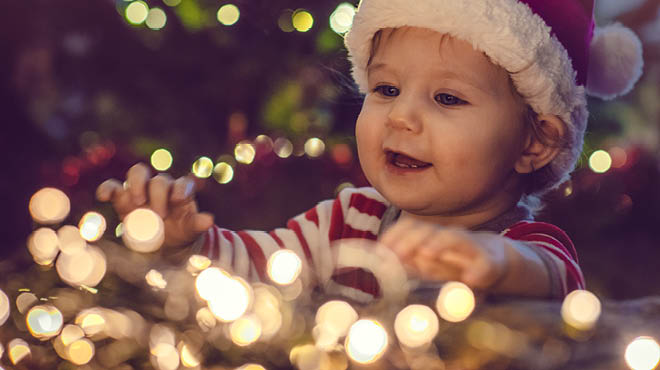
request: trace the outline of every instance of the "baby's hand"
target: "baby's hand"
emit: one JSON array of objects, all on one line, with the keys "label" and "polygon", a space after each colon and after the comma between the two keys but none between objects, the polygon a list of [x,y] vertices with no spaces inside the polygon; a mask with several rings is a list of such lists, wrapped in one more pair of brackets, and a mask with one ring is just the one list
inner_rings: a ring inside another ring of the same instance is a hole
[{"label": "baby's hand", "polygon": [[489,290],[504,277],[508,266],[510,255],[506,249],[511,247],[503,243],[498,243],[499,238],[495,238],[485,233],[476,233],[454,228],[444,228],[433,224],[409,220],[402,220],[393,225],[383,236],[380,241],[396,253],[411,274],[426,280],[462,281],[470,287],[482,290]]},{"label": "baby's hand", "polygon": [[165,229],[164,247],[179,247],[191,243],[212,226],[214,221],[213,216],[208,213],[200,213],[194,200],[194,191],[195,183],[191,178],[183,177],[173,180],[168,174],[161,174],[151,177],[151,171],[144,163],[138,163],[129,169],[125,185],[115,179],[106,180],[97,188],[96,195],[99,201],[110,201],[122,221],[128,213],[137,208],[150,208],[163,218]]}]

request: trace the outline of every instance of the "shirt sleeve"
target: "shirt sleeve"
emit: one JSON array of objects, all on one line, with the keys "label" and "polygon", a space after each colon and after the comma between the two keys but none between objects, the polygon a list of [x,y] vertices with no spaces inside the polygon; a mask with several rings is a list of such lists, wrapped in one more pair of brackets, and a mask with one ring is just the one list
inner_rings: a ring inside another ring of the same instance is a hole
[{"label": "shirt sleeve", "polygon": [[515,224],[501,234],[511,239],[521,241],[530,247],[540,258],[546,266],[550,277],[552,298],[563,298],[570,292],[577,289],[585,289],[585,283],[583,275],[578,263],[578,257],[572,242],[565,232],[556,226],[542,222],[532,222],[525,221]]},{"label": "shirt sleeve", "polygon": [[332,253],[333,241],[346,238],[358,238],[376,240],[381,218],[387,206],[381,196],[373,188],[349,188],[341,191],[336,199],[322,201],[311,209],[288,220],[286,227],[276,229],[269,232],[252,230],[240,231],[232,231],[215,225],[202,235],[194,252],[205,256],[216,262],[222,267],[250,281],[268,281],[267,268],[267,261],[272,254],[281,249],[287,249],[296,253],[303,263],[301,277],[305,286],[323,284],[334,280],[343,285],[351,285],[358,290],[361,280],[344,281],[346,276],[339,277],[338,272],[345,273],[337,270]]}]

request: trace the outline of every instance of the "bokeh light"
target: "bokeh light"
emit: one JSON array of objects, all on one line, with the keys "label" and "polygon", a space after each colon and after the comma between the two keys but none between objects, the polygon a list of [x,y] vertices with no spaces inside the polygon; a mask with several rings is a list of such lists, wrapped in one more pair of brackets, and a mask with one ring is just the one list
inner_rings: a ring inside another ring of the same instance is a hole
[{"label": "bokeh light", "polygon": [[53,306],[47,305],[39,305],[31,308],[26,316],[26,324],[30,332],[34,337],[42,340],[46,340],[58,335],[63,324],[63,317],[61,312]]},{"label": "bokeh light", "polygon": [[151,353],[155,357],[151,360],[155,359],[155,367],[160,370],[175,370],[179,368],[180,360],[179,354],[176,348],[172,344],[166,343],[161,343],[151,349]]},{"label": "bokeh light", "polygon": [[59,240],[55,231],[49,228],[39,228],[31,234],[28,240],[28,250],[37,264],[44,265],[50,265],[54,260],[59,252]]},{"label": "bokeh light", "polygon": [[349,3],[345,2],[337,6],[337,7],[330,16],[330,26],[333,31],[341,35],[347,32],[351,28],[356,11],[355,6]]},{"label": "bokeh light", "polygon": [[441,318],[450,322],[459,322],[465,320],[473,311],[475,307],[475,299],[474,294],[468,286],[459,282],[447,282],[441,289],[436,302],[436,309]]},{"label": "bokeh light", "polygon": [[349,330],[345,344],[346,352],[351,359],[361,364],[367,364],[375,362],[382,357],[386,350],[388,345],[388,335],[384,328],[378,321],[363,319],[354,323]]},{"label": "bokeh light", "polygon": [[63,281],[75,287],[84,286],[92,287],[97,285],[101,281],[105,274],[107,269],[106,257],[99,247],[87,246],[85,248],[79,249],[72,252],[63,252],[57,260],[56,265],[56,269],[58,274]]},{"label": "bokeh light", "polygon": [[235,24],[239,20],[240,16],[240,11],[236,5],[230,4],[226,4],[219,8],[217,14],[217,18],[218,22],[226,26],[230,26]]},{"label": "bokeh light", "polygon": [[248,142],[240,142],[235,146],[234,153],[236,160],[241,163],[246,164],[251,164],[255,158],[256,152],[255,148],[253,144]]},{"label": "bokeh light", "polygon": [[106,321],[105,316],[102,310],[98,308],[91,308],[82,311],[78,313],[75,320],[75,324],[79,326],[84,332],[86,336],[93,336],[102,333],[106,328]]},{"label": "bokeh light", "polygon": [[152,154],[150,158],[150,162],[153,168],[159,171],[167,171],[171,166],[173,162],[173,158],[170,152],[167,149],[162,148],[155,150]]},{"label": "bokeh light", "polygon": [[593,152],[589,158],[589,165],[593,172],[598,173],[604,173],[608,171],[611,167],[612,163],[612,159],[609,153],[603,150],[598,150]]},{"label": "bokeh light", "polygon": [[213,162],[210,158],[203,156],[198,159],[193,163],[192,170],[193,174],[199,178],[207,178],[212,175],[214,166]]},{"label": "bokeh light", "polygon": [[163,3],[167,5],[168,6],[173,7],[178,6],[181,2],[181,0],[163,0]]},{"label": "bokeh light", "polygon": [[47,187],[36,192],[31,198],[29,204],[29,211],[34,221],[41,224],[51,225],[59,223],[67,217],[70,211],[70,199],[61,190],[53,188]]},{"label": "bokeh light", "polygon": [[628,157],[627,153],[624,148],[617,147],[613,147],[607,152],[609,153],[611,158],[612,158],[612,167],[615,168],[621,168],[625,166],[627,162]]},{"label": "bokeh light", "polygon": [[1,290],[0,291],[0,327],[6,322],[10,314],[10,302],[7,295]]},{"label": "bokeh light", "polygon": [[305,153],[309,156],[314,158],[320,156],[324,153],[325,149],[325,143],[321,139],[317,138],[310,138],[305,142],[304,147]]},{"label": "bokeh light", "polygon": [[68,324],[63,328],[59,337],[58,337],[64,346],[67,346],[79,339],[83,338],[85,334],[83,330],[77,325]]},{"label": "bokeh light", "polygon": [[292,18],[292,24],[295,29],[299,32],[306,32],[310,30],[313,26],[314,20],[312,15],[308,11],[301,9],[294,11]]},{"label": "bokeh light", "polygon": [[281,158],[287,158],[292,155],[293,151],[293,145],[291,141],[285,138],[280,137],[276,139],[273,145],[273,149],[276,155]]},{"label": "bokeh light", "polygon": [[293,11],[288,9],[283,11],[278,19],[278,26],[283,32],[287,32],[287,33],[295,31],[292,23],[292,19]]},{"label": "bokeh light", "polygon": [[267,370],[261,365],[252,363],[248,363],[237,368],[236,370]]},{"label": "bokeh light", "polygon": [[115,235],[117,238],[121,238],[123,234],[123,223],[120,223],[116,226],[115,231]]},{"label": "bokeh light", "polygon": [[225,271],[216,267],[212,267],[204,270],[197,276],[195,284],[198,295],[204,300],[208,301],[214,298],[218,294],[216,287],[226,284],[226,283],[233,278]]},{"label": "bokeh light", "polygon": [[145,208],[137,208],[126,216],[123,221],[124,227],[122,238],[127,247],[135,251],[145,253],[156,251],[161,247],[164,240],[164,224],[162,218],[152,210]]},{"label": "bokeh light", "polygon": [[100,214],[96,212],[87,212],[81,219],[79,223],[79,228],[81,237],[86,240],[90,242],[96,241],[102,237],[105,231],[107,226],[105,218]]},{"label": "bokeh light", "polygon": [[568,294],[564,300],[561,309],[561,314],[564,322],[578,330],[590,330],[595,325],[601,314],[601,304],[599,299],[591,292],[584,290],[575,290]]},{"label": "bokeh light", "polygon": [[231,165],[225,162],[221,162],[216,164],[213,170],[213,176],[216,181],[221,184],[226,184],[232,181],[234,175],[234,171]]},{"label": "bokeh light", "polygon": [[282,326],[283,319],[280,309],[280,301],[279,292],[274,287],[261,283],[255,283],[253,287],[254,295],[254,303],[252,309],[254,313],[258,318],[261,324],[262,338],[266,340],[269,339],[277,333]]},{"label": "bokeh light", "polygon": [[134,25],[138,25],[144,22],[148,16],[149,10],[148,5],[143,1],[138,0],[131,3],[126,7],[125,12],[125,16],[129,23]]},{"label": "bokeh light", "polygon": [[414,348],[422,346],[431,342],[437,334],[439,329],[439,322],[437,317],[433,310],[426,306],[415,304],[408,306],[399,312],[395,318],[394,327],[395,332],[400,343],[408,347]]},{"label": "bokeh light", "polygon": [[59,246],[60,250],[64,253],[76,253],[86,248],[87,247],[87,243],[82,237],[78,228],[71,225],[64,225],[58,229],[57,234],[59,242]]},{"label": "bokeh light", "polygon": [[198,325],[202,330],[202,331],[207,332],[214,328],[216,324],[216,320],[215,317],[208,307],[203,307],[197,311],[195,318]]},{"label": "bokeh light", "polygon": [[23,359],[31,354],[31,351],[28,344],[25,340],[19,338],[15,338],[8,343],[8,349],[9,357],[12,363],[12,364],[16,365]]},{"label": "bokeh light", "polygon": [[30,292],[22,292],[16,299],[16,306],[18,310],[21,314],[25,314],[35,303],[40,302],[36,295]]},{"label": "bokeh light", "polygon": [[167,285],[167,281],[164,278],[162,274],[158,271],[154,269],[152,269],[146,274],[145,278],[146,282],[151,286],[155,288],[161,289],[165,289]]},{"label": "bokeh light", "polygon": [[167,15],[162,9],[158,8],[149,9],[147,17],[145,23],[150,29],[155,30],[159,30],[166,26],[167,20]]},{"label": "bokeh light", "polygon": [[216,287],[217,295],[208,301],[209,308],[216,318],[223,322],[230,322],[235,320],[242,316],[247,310],[252,302],[253,296],[250,286],[243,280],[239,278],[234,278],[225,281],[220,285]]},{"label": "bokeh light", "polygon": [[260,320],[254,315],[246,315],[233,322],[230,326],[230,332],[231,340],[237,345],[242,346],[246,346],[251,344],[258,340],[261,335],[262,330]]},{"label": "bokeh light", "polygon": [[92,341],[86,338],[82,338],[73,342],[67,346],[67,359],[73,363],[77,365],[83,365],[89,363],[94,356],[95,352],[95,347]]},{"label": "bokeh light", "polygon": [[358,314],[352,306],[346,302],[337,300],[325,302],[318,310],[315,316],[315,321],[317,325],[322,325],[334,333],[337,337],[341,337],[347,334],[349,329],[358,319]]},{"label": "bokeh light", "polygon": [[201,362],[199,358],[199,354],[191,350],[190,346],[183,342],[179,342],[179,350],[181,359],[181,363],[184,367],[189,368],[194,368],[199,366]]},{"label": "bokeh light", "polygon": [[643,336],[635,339],[628,345],[625,351],[625,359],[628,366],[634,370],[652,370],[656,368],[660,361],[660,347],[656,341],[652,338],[647,336]]},{"label": "bokeh light", "polygon": [[278,250],[269,257],[267,264],[267,272],[272,281],[278,284],[283,285],[291,284],[297,279],[301,272],[302,268],[302,261],[292,250]]},{"label": "bokeh light", "polygon": [[191,274],[195,275],[201,271],[207,269],[211,265],[211,261],[208,257],[200,255],[191,255],[188,260],[187,269]]}]

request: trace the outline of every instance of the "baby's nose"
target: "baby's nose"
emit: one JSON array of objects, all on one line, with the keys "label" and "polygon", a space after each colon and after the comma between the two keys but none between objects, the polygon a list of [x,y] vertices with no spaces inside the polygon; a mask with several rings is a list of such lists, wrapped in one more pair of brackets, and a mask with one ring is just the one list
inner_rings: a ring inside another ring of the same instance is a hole
[{"label": "baby's nose", "polygon": [[388,126],[394,129],[406,130],[415,133],[420,133],[422,130],[421,107],[408,101],[410,99],[403,98],[400,96],[392,105],[388,115]]}]

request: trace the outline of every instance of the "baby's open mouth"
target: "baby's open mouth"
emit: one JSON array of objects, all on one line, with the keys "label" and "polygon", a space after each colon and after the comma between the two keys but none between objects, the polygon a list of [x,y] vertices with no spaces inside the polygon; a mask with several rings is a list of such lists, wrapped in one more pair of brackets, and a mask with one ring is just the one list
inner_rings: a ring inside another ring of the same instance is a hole
[{"label": "baby's open mouth", "polygon": [[411,157],[404,154],[391,151],[386,151],[386,157],[388,163],[397,167],[407,169],[420,169],[432,166],[430,163],[424,162]]}]

